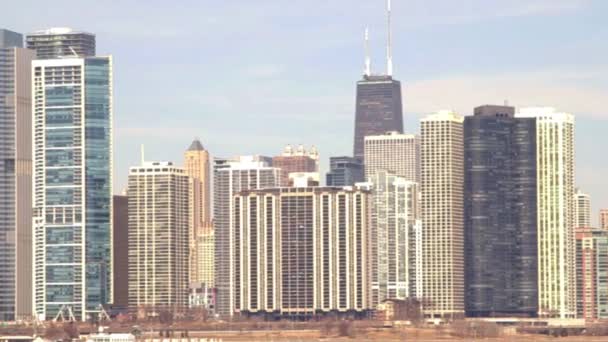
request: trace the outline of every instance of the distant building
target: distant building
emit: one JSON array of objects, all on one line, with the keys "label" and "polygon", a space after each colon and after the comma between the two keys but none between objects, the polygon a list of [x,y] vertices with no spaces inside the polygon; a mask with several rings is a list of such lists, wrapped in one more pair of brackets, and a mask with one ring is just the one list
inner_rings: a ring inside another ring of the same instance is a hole
[{"label": "distant building", "polygon": [[201,283],[191,283],[189,289],[189,308],[202,308],[211,312],[215,312],[216,289],[205,285]]},{"label": "distant building", "polygon": [[231,248],[234,252],[235,291],[233,295],[236,310],[244,315],[280,315],[305,318],[316,314],[343,313],[362,316],[371,308],[369,281],[369,201],[367,192],[350,188],[318,187],[280,188],[241,191],[234,199],[232,228],[235,234]]},{"label": "distant building", "polygon": [[169,162],[146,162],[139,166],[130,168],[128,189],[129,217],[129,307],[149,306],[154,307],[188,307],[189,268],[189,235],[191,228],[190,198],[191,186],[190,180],[184,169],[175,166]]},{"label": "distant building", "polygon": [[475,115],[465,117],[464,130],[465,189],[464,193],[465,213],[465,253],[466,315],[473,317],[487,317],[520,315],[535,316],[538,310],[537,257],[537,217],[536,122],[534,118],[514,118],[515,108],[504,106],[482,106],[475,108]]},{"label": "distant building", "polygon": [[364,169],[362,160],[351,157],[344,156],[340,157],[330,157],[330,170],[326,175],[326,185],[339,187],[348,186],[352,186],[356,183],[364,181]]},{"label": "distant building", "polygon": [[422,227],[419,215],[419,188],[418,183],[409,181],[404,178],[393,175],[383,170],[379,170],[369,178],[367,183],[358,183],[357,188],[371,190],[370,206],[371,210],[371,223],[370,227],[371,245],[371,269],[372,303],[374,307],[388,299],[398,299],[415,298],[420,295],[421,267],[420,254]]},{"label": "distant building", "polygon": [[608,209],[601,209],[599,214],[599,218],[600,228],[603,229],[607,229],[608,231]]},{"label": "distant building", "polygon": [[79,58],[95,56],[96,50],[95,35],[87,32],[73,30],[70,28],[50,28],[52,29],[41,30],[28,34],[26,38],[27,48],[31,49],[36,51],[38,59],[53,59],[61,57]]},{"label": "distant building", "polygon": [[234,268],[235,254],[233,242],[236,232],[232,229],[234,222],[234,205],[233,196],[243,190],[275,187],[283,185],[282,171],[278,168],[271,167],[272,159],[267,157],[259,156],[242,156],[234,159],[215,159],[214,164],[214,220],[215,254],[215,283],[217,290],[217,297],[216,310],[221,315],[233,315],[235,306],[234,298],[236,275]]},{"label": "distant building", "polygon": [[318,172],[319,155],[314,145],[308,152],[303,145],[299,145],[295,151],[291,145],[287,145],[282,155],[273,157],[272,160],[272,166],[281,169],[283,173],[283,183],[287,185],[291,173],[313,173]]},{"label": "distant building", "polygon": [[422,214],[422,301],[425,315],[435,318],[448,318],[464,316],[464,205],[463,201],[464,181],[464,161],[463,118],[458,114],[448,111],[442,111],[421,119],[421,169],[423,170],[421,178]]},{"label": "distant building", "polygon": [[577,259],[576,264],[577,286],[577,317],[589,320],[608,319],[608,231],[604,229],[597,229],[585,227],[576,229],[576,255]]},{"label": "distant building", "polygon": [[32,313],[32,170],[32,90],[31,62],[35,57],[35,52],[24,48],[22,35],[8,30],[0,29],[0,179],[0,321],[10,321],[30,317]]},{"label": "distant building", "polygon": [[420,183],[420,166],[419,159],[420,149],[419,138],[412,134],[403,134],[396,132],[389,132],[381,135],[365,136],[364,153],[365,177],[366,181],[378,171],[383,170],[412,182]]},{"label": "distant building", "polygon": [[575,228],[586,227],[591,227],[591,210],[590,195],[583,193],[580,189],[576,189],[574,196],[574,210]]},{"label": "distant building", "polygon": [[293,187],[306,187],[319,186],[319,180],[320,176],[318,172],[293,172],[289,174],[288,186]]},{"label": "distant building", "polygon": [[194,255],[195,263],[191,264],[191,267],[197,267],[196,273],[197,275],[197,282],[203,284],[207,287],[215,288],[215,233],[212,225],[210,223],[208,226],[198,232],[195,237],[195,247],[194,251],[196,254]]},{"label": "distant building", "polygon": [[574,181],[574,118],[572,114],[558,112],[552,108],[525,108],[516,113],[517,118],[536,118],[537,164],[537,197],[538,267],[539,315],[544,316],[566,318],[573,318],[576,314],[576,289],[574,228],[575,224]]},{"label": "distant building", "polygon": [[112,254],[112,194],[113,164],[112,136],[113,107],[112,86],[112,57],[87,57],[56,59],[34,60],[32,64],[33,90],[33,151],[38,152],[33,155],[33,216],[34,258],[33,287],[34,311],[37,316],[46,319],[54,318],[61,308],[70,308],[78,320],[86,320],[88,316],[98,314],[99,306],[112,302],[113,277]]},{"label": "distant building", "polygon": [[128,261],[129,257],[129,230],[128,196],[124,195],[113,195],[113,250],[113,273],[114,277],[113,286],[113,304],[119,306],[124,307],[128,306],[128,275],[129,265]]}]

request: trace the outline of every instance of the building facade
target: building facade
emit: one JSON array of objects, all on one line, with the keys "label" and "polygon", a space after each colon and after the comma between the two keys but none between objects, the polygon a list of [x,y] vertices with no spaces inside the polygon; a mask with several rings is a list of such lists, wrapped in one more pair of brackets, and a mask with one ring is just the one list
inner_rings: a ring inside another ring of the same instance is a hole
[{"label": "building facade", "polygon": [[600,226],[598,226],[602,229],[607,229],[608,231],[608,209],[600,209],[599,216],[599,222]]},{"label": "building facade", "polygon": [[364,168],[362,160],[351,157],[344,156],[340,157],[330,157],[330,170],[326,175],[326,185],[329,186],[341,187],[346,186],[352,186],[356,183],[364,181]]},{"label": "building facade", "polygon": [[465,301],[466,315],[472,317],[521,316],[535,316],[538,310],[537,257],[537,217],[536,123],[534,118],[514,118],[515,108],[502,106],[483,106],[475,109],[475,115],[466,117],[464,123],[465,181],[464,201],[465,205],[465,282],[466,286]]},{"label": "building facade", "polygon": [[114,259],[113,266],[113,304],[117,306],[126,307],[128,304],[128,279],[129,257],[128,253],[129,243],[128,226],[129,222],[128,209],[128,196],[124,195],[113,195],[113,247],[112,245]]},{"label": "building facade", "polygon": [[577,298],[577,317],[592,321],[602,319],[608,319],[608,231],[601,229],[597,229],[585,227],[576,229],[576,250]]},{"label": "building facade", "polygon": [[214,288],[215,286],[215,233],[212,225],[210,223],[206,228],[201,230],[196,236],[195,242],[196,246],[195,250],[196,254],[195,258],[198,261],[191,267],[198,267],[197,274],[196,283],[204,284],[205,287]]},{"label": "building facade", "polygon": [[97,314],[100,305],[112,302],[113,267],[112,262],[112,107],[112,57],[87,57],[32,61],[33,93],[33,205],[34,263],[33,284],[34,312],[41,319],[52,319],[62,307],[71,310],[76,318],[85,320],[89,314]]},{"label": "building facade", "polygon": [[214,164],[214,209],[215,253],[215,283],[217,290],[217,300],[216,307],[218,314],[226,316],[232,316],[236,305],[234,300],[235,282],[234,257],[235,259],[234,241],[236,237],[235,232],[232,228],[234,223],[234,207],[233,196],[243,190],[282,186],[282,171],[277,168],[271,167],[271,159],[263,156],[242,156],[234,159],[215,159]]},{"label": "building facade", "polygon": [[404,178],[396,176],[383,170],[380,170],[368,178],[368,183],[358,183],[357,187],[371,191],[371,221],[370,231],[371,253],[370,257],[371,265],[371,282],[372,294],[371,301],[374,308],[387,299],[398,299],[417,298],[421,291],[421,266],[420,262],[422,225],[420,220],[419,199],[419,185]]},{"label": "building facade", "polygon": [[464,181],[464,161],[463,118],[458,114],[448,111],[440,111],[421,120],[421,173],[422,246],[422,300],[424,314],[431,317],[456,317],[464,315],[464,207],[463,201]]},{"label": "building facade", "polygon": [[233,214],[233,229],[235,236],[233,241],[235,282],[234,298],[236,311],[244,315],[266,314],[299,317],[309,317],[317,314],[334,313],[346,313],[363,316],[371,307],[369,293],[369,208],[367,192],[350,188],[314,187],[299,188],[280,188],[242,191],[234,197]]},{"label": "building facade", "polygon": [[69,56],[73,58],[80,58],[96,56],[96,48],[95,35],[90,33],[80,31],[76,31],[69,28],[52,28],[35,32],[27,35],[26,40],[27,48],[37,51],[37,59],[52,59]]},{"label": "building facade", "polygon": [[356,106],[353,157],[360,159],[364,159],[364,140],[365,136],[383,134],[394,131],[399,133],[403,133],[403,120],[402,107],[401,86],[400,82],[394,79],[389,75],[365,75],[363,79],[357,82]]},{"label": "building facade", "polygon": [[515,117],[536,118],[537,164],[537,214],[538,263],[539,315],[563,318],[575,317],[576,313],[575,241],[574,230],[575,223],[574,184],[574,115],[558,112],[552,108],[523,108]]},{"label": "building facade", "polygon": [[590,195],[583,193],[580,189],[576,189],[574,197],[574,206],[575,228],[584,227],[591,227],[591,210]]},{"label": "building facade", "polygon": [[409,181],[419,183],[420,181],[420,147],[419,138],[411,134],[401,134],[397,132],[389,132],[380,135],[366,136],[364,140],[364,159],[365,179],[367,180],[381,170],[384,170],[395,175],[402,177]]},{"label": "building facade", "polygon": [[192,222],[190,218],[192,207],[190,201],[191,181],[183,168],[175,167],[171,162],[145,162],[140,167],[130,167],[128,187],[129,215],[128,249],[129,261],[129,306],[135,308],[146,306],[157,308],[184,308],[188,306],[189,298],[189,240]]},{"label": "building facade", "polygon": [[0,275],[0,321],[9,321],[32,316],[32,219],[32,179],[31,175],[32,165],[32,118],[31,62],[35,57],[35,51],[22,48],[23,44],[22,35],[11,31],[0,29]]}]

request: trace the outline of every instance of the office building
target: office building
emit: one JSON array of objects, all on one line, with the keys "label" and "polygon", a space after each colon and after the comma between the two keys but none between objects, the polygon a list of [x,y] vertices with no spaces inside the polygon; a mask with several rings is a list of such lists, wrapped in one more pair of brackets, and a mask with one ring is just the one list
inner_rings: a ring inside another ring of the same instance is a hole
[{"label": "office building", "polygon": [[591,227],[591,210],[590,195],[583,193],[580,189],[576,189],[574,197],[574,211],[575,228],[584,227]]},{"label": "office building", "polygon": [[112,256],[112,177],[112,57],[88,57],[80,58],[37,60],[32,61],[33,83],[33,152],[33,204],[34,254],[33,293],[35,314],[42,319],[51,319],[63,308],[73,313],[76,319],[83,320],[99,311],[100,305],[112,302],[113,273]]},{"label": "office building", "polygon": [[356,105],[353,156],[360,160],[364,158],[364,140],[365,136],[374,135],[378,135],[393,131],[403,133],[403,121],[401,87],[401,83],[393,77],[391,22],[391,8],[389,0],[387,8],[388,29],[387,46],[387,60],[386,73],[383,75],[372,75],[368,44],[368,31],[365,32],[365,49],[366,54],[364,74],[363,79],[357,82]]},{"label": "office building", "polygon": [[577,286],[577,317],[592,321],[603,319],[608,319],[608,232],[604,229],[598,229],[586,227],[582,227],[575,230],[576,240],[576,264]]},{"label": "office building", "polygon": [[184,169],[175,166],[170,162],[145,162],[140,166],[130,168],[128,185],[129,221],[128,241],[129,245],[129,306],[133,308],[144,306],[155,308],[186,308],[189,302],[189,240],[192,222],[190,218],[192,206],[190,202],[191,182]]},{"label": "office building", "polygon": [[370,257],[371,265],[371,278],[372,296],[371,301],[374,308],[387,299],[398,299],[417,298],[420,293],[421,269],[420,254],[422,227],[419,215],[419,184],[394,175],[383,170],[379,170],[369,178],[367,183],[358,183],[357,188],[371,190],[371,227],[370,231],[371,253]]},{"label": "office building", "polygon": [[514,107],[500,106],[482,106],[475,109],[475,116],[464,117],[465,190],[464,194],[465,212],[465,304],[467,317],[535,316],[538,310],[537,261],[537,219],[536,204],[537,200],[536,139],[536,123],[534,118],[514,118]]},{"label": "office building", "polygon": [[419,140],[415,135],[409,134],[401,134],[397,132],[390,132],[380,135],[366,136],[364,142],[364,153],[365,179],[367,180],[381,170],[383,170],[395,175],[402,177],[411,182],[420,182],[419,155]]},{"label": "office building", "polygon": [[600,209],[599,216],[599,220],[600,228],[603,229],[607,229],[608,231],[608,209]]},{"label": "office building", "polygon": [[235,310],[242,315],[254,315],[258,314],[301,318],[330,313],[346,313],[356,316],[362,316],[371,308],[369,297],[369,239],[368,192],[348,188],[318,187],[291,188],[279,188],[241,191],[234,198],[232,227],[235,234],[231,248],[234,252],[234,292]]},{"label": "office building", "polygon": [[214,159],[214,208],[215,252],[215,283],[217,290],[217,300],[216,307],[218,314],[226,316],[233,316],[235,305],[234,299],[235,281],[234,261],[235,256],[234,243],[235,233],[232,228],[234,223],[234,205],[233,196],[243,190],[254,189],[261,189],[282,186],[282,171],[277,168],[271,167],[271,158],[260,156],[243,156],[233,159]]},{"label": "office building", "polygon": [[297,149],[294,149],[291,145],[287,145],[282,155],[273,157],[272,160],[272,166],[281,169],[283,174],[283,183],[290,186],[289,182],[290,174],[295,173],[313,173],[318,172],[319,156],[318,152],[314,146],[308,151],[304,147],[303,145],[299,145]]},{"label": "office building", "polygon": [[211,194],[210,163],[209,154],[198,139],[195,139],[184,154],[184,165],[186,174],[191,178],[192,185],[191,198],[190,202],[192,206],[191,210],[192,220],[190,236],[190,282],[201,283],[203,275],[198,272],[201,270],[199,263],[209,263],[203,260],[198,257],[205,254],[198,251],[198,238],[205,231],[212,227],[211,222]]},{"label": "office building", "polygon": [[575,317],[576,313],[575,250],[574,227],[575,223],[574,184],[574,115],[558,112],[552,108],[524,108],[515,117],[536,118],[537,160],[537,214],[538,263],[539,315],[563,318]]},{"label": "office building", "polygon": [[448,111],[442,111],[421,119],[421,182],[422,238],[422,295],[423,310],[426,316],[447,318],[464,316],[464,206],[463,202],[464,180],[464,161],[463,118],[458,114]]},{"label": "office building", "polygon": [[23,40],[20,34],[0,28],[0,275],[0,321],[9,321],[31,316],[32,312],[32,217],[32,179],[31,175],[32,161],[32,140],[31,62],[35,57],[35,52],[22,48]]},{"label": "office building", "polygon": [[329,186],[341,187],[346,186],[352,186],[356,183],[364,181],[364,168],[362,160],[352,157],[343,156],[339,157],[330,157],[330,170],[326,175],[326,185]]},{"label": "office building", "polygon": [[113,244],[112,248],[113,252],[113,303],[115,306],[126,307],[128,304],[128,252],[129,244],[128,227],[129,223],[128,208],[128,196],[124,195],[113,195],[113,234],[112,238]]},{"label": "office building", "polygon": [[195,238],[195,257],[196,262],[190,266],[198,268],[196,272],[197,276],[195,283],[204,284],[205,287],[214,288],[215,286],[215,233],[212,225],[209,224],[198,232]]},{"label": "office building", "polygon": [[44,30],[37,31],[27,35],[26,40],[27,48],[35,50],[37,54],[37,59],[54,59],[62,57],[79,58],[90,57],[96,55],[96,51],[95,35],[93,34],[81,31],[76,31],[70,28],[51,28]]}]

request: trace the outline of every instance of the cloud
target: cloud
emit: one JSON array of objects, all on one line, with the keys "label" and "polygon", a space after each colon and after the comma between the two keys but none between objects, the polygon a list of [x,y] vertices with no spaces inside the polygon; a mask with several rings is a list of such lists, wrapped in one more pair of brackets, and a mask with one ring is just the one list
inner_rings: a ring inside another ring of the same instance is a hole
[{"label": "cloud", "polygon": [[555,107],[560,110],[583,116],[608,120],[608,113],[605,109],[608,104],[606,98],[608,86],[602,81],[608,79],[608,67],[599,67],[592,69],[583,69],[579,70],[569,69],[560,70],[556,69],[527,72],[510,72],[486,74],[467,74],[415,81],[405,86],[404,90],[405,108],[407,112],[423,114],[440,109],[452,109],[464,114],[470,114],[475,106],[491,103],[499,104],[506,100],[512,105],[519,107],[543,105]]}]

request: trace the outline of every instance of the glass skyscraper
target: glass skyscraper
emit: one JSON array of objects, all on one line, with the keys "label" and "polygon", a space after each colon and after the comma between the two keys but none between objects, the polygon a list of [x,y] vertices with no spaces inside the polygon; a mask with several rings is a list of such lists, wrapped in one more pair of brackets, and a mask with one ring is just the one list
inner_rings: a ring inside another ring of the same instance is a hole
[{"label": "glass skyscraper", "polygon": [[379,135],[393,131],[403,133],[401,83],[390,76],[378,75],[373,75],[369,76],[365,75],[363,80],[357,82],[356,111],[354,141],[354,158],[364,159],[364,140],[365,136],[374,135]]},{"label": "glass skyscraper", "polygon": [[465,307],[468,316],[524,315],[535,316],[538,309],[537,258],[537,227],[536,128],[535,118],[514,118],[514,108],[503,106],[483,106],[475,109],[475,115],[466,117],[464,123],[465,181],[464,201],[465,205]]},{"label": "glass skyscraper", "polygon": [[100,304],[110,303],[112,299],[112,94],[112,57],[78,58],[35,60],[32,64],[34,91],[34,164],[33,168],[34,180],[34,312],[40,319],[51,319],[61,310],[70,310],[77,319],[84,320],[97,311]]},{"label": "glass skyscraper", "polygon": [[345,186],[351,186],[358,182],[364,182],[364,168],[361,160],[356,158],[345,156],[339,157],[330,157],[330,170],[326,175],[326,186],[333,186],[341,187]]}]

